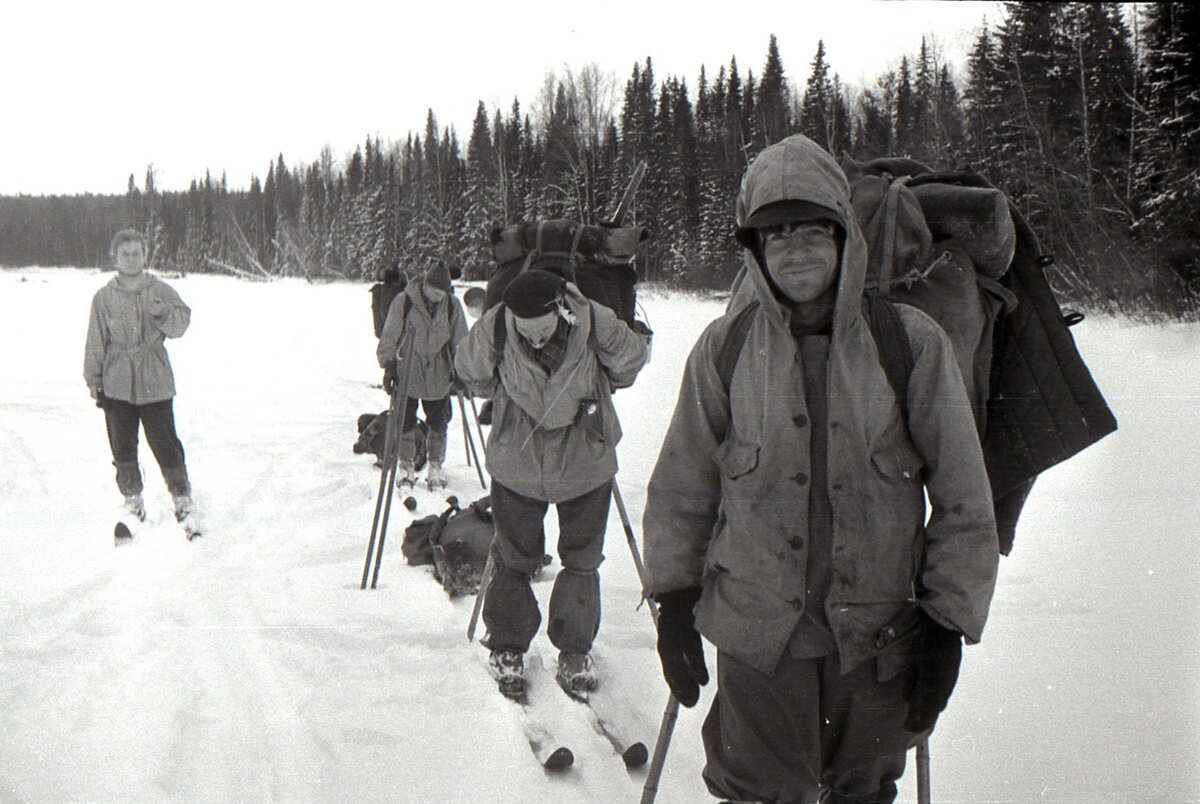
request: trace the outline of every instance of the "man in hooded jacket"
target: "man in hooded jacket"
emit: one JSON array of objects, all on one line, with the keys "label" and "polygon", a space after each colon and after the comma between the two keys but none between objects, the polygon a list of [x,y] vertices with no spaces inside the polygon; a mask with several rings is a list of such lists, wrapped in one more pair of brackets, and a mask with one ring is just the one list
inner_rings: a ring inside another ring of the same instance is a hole
[{"label": "man in hooded jacket", "polygon": [[[911,306],[897,308],[914,357],[905,407],[895,397],[861,306],[867,250],[851,209],[848,182],[833,159],[809,139],[797,134],[764,150],[746,172],[738,200],[738,231],[753,297],[746,339],[726,388],[717,357],[743,304],[708,326],[689,355],[676,408],[650,481],[644,519],[648,592],[660,606],[658,647],[666,681],[681,704],[692,706],[708,676],[700,634],[717,647],[717,691],[702,731],[708,760],[703,775],[712,794],[746,802],[885,802],[894,800],[907,749],[929,733],[957,678],[962,638],[971,644],[981,637],[995,581],[999,553],[988,482],[966,393],[950,342],[936,323]],[[926,523],[925,493],[932,507]]]},{"label": "man in hooded jacket", "polygon": [[496,571],[485,594],[483,610],[492,671],[502,692],[517,699],[525,695],[524,655],[540,625],[540,612],[529,582],[544,557],[543,519],[551,502],[556,505],[559,521],[558,551],[563,567],[556,577],[548,608],[548,637],[559,650],[557,681],[570,694],[585,694],[597,686],[589,653],[600,624],[599,573],[613,480],[617,470],[616,446],[622,434],[610,390],[631,385],[648,358],[648,343],[605,306],[587,300],[575,285],[552,273],[536,269],[523,272],[505,288],[502,304],[493,306],[474,326],[455,358],[459,376],[473,394],[494,399],[493,421],[486,447],[486,467],[492,478],[491,501],[497,531],[492,553]]},{"label": "man in hooded jacket", "polygon": [[453,293],[450,273],[444,265],[437,264],[418,281],[411,281],[390,305],[377,346],[377,359],[384,372],[383,384],[389,395],[395,391],[400,371],[397,362],[408,355],[403,422],[399,444],[400,484],[411,488],[416,482],[416,425],[418,404],[422,405],[428,429],[426,483],[431,490],[447,485],[444,470],[448,426],[452,416],[450,394],[455,384],[453,369],[455,350],[468,333],[462,304]]}]

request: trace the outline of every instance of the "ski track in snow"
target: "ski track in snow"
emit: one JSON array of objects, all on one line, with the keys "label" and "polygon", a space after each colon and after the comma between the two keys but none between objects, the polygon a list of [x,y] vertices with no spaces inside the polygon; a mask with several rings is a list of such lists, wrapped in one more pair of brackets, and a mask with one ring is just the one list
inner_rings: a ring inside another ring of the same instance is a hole
[{"label": "ski track in snow", "polygon": [[[411,519],[440,512],[451,493],[464,505],[482,495],[475,469],[467,466],[458,405],[449,429],[446,491],[415,490],[419,509],[410,515],[396,490],[378,589],[358,589],[379,479],[370,456],[351,454],[357,414],[382,410],[366,285],[254,284],[206,275],[170,280],[194,311],[191,331],[168,345],[180,390],[175,409],[206,534],[190,544],[182,538],[152,455],[141,447],[149,517],[131,546],[113,548],[111,531],[118,504],[101,414],[89,400],[80,375],[88,304],[108,273],[30,268],[0,273],[0,597],[0,801],[634,801],[646,774],[627,770],[580,705],[568,699],[552,681],[556,652],[541,631],[531,650],[533,715],[577,755],[573,769],[550,777],[532,760],[516,706],[499,696],[486,670],[486,650],[464,638],[473,598],[449,600],[426,567],[407,567],[398,546]],[[1001,577],[984,641],[966,651],[958,691],[932,740],[934,799],[941,801],[1180,801],[1200,799],[1200,687],[1193,664],[1200,651],[1200,508],[1195,489],[1200,328],[1094,319],[1073,330],[1123,429],[1038,481]],[[605,712],[623,732],[653,748],[666,699],[650,624],[617,512],[611,512],[602,576],[604,618],[595,651]],[[697,334],[722,308],[718,301],[646,290],[641,295],[655,333],[654,358],[634,387],[615,396],[624,429],[618,479],[638,539],[646,486],[677,392],[682,364]],[[699,728],[713,695],[710,684],[696,709],[681,711],[658,797],[661,802],[705,801]],[[533,585],[543,605],[549,596],[557,561]],[[915,799],[915,774],[909,766],[899,800]],[[558,523],[546,517],[547,550],[553,555]]]}]

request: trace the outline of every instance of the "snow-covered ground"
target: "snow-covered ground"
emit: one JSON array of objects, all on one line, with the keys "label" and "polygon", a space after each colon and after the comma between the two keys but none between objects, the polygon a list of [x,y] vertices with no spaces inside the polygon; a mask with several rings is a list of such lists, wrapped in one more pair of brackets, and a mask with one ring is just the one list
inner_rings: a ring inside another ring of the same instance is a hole
[{"label": "snow-covered ground", "polygon": [[[472,599],[449,600],[426,568],[405,566],[398,545],[410,514],[397,504],[378,590],[358,590],[379,477],[370,457],[351,454],[357,414],[384,409],[364,285],[256,284],[206,275],[171,281],[194,310],[191,331],[169,346],[178,381],[176,416],[208,534],[190,545],[178,536],[158,469],[143,444],[150,521],[132,547],[114,548],[110,530],[118,501],[101,412],[93,407],[80,376],[89,298],[110,274],[33,269],[0,274],[0,798],[13,801],[270,801],[605,802],[638,800],[645,773],[629,773],[577,706],[538,675],[539,706],[578,759],[570,772],[550,778],[531,760],[516,707],[499,696],[484,668],[484,649],[464,639]],[[1121,431],[1041,478],[1024,516],[1014,552],[1004,561],[985,641],[967,650],[959,688],[930,743],[935,801],[1179,802],[1200,800],[1200,502],[1196,471],[1200,442],[1200,328],[1090,319],[1073,332],[1120,421]],[[698,331],[721,310],[718,302],[646,291],[641,294],[656,336],[653,361],[633,388],[616,395],[626,434],[620,449],[622,491],[638,532],[647,481],[677,392],[682,362]],[[604,620],[595,652],[606,695],[651,746],[667,698],[632,560],[614,510],[602,569]],[[700,726],[712,687],[678,721],[658,801],[704,802]],[[480,494],[456,412],[450,431],[450,490],[465,500]],[[555,655],[543,632],[532,648],[548,669]],[[899,798],[916,798],[912,764]],[[437,496],[425,494],[418,514],[435,512]],[[544,602],[551,586],[543,580],[534,587]]]}]

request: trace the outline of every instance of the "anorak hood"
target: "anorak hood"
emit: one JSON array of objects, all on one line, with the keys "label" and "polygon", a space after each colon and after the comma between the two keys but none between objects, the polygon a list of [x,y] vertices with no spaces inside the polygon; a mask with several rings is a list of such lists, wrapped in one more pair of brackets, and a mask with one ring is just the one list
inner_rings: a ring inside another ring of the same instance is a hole
[{"label": "anorak hood", "polygon": [[[833,326],[835,335],[850,326],[860,315],[867,259],[866,245],[851,208],[849,183],[837,163],[825,150],[804,135],[793,135],[763,150],[748,168],[739,193],[736,211],[740,240],[746,243],[744,225],[750,217],[772,204],[797,201],[819,206],[829,211],[829,218],[837,222],[844,232]],[[745,248],[746,273],[751,279],[755,295],[773,323],[786,329],[791,315],[790,306],[780,299],[756,248]]]},{"label": "anorak hood", "polygon": [[133,276],[123,274],[118,271],[109,281],[108,286],[117,290],[127,292],[138,293],[145,289],[151,282],[151,275],[144,270]]}]

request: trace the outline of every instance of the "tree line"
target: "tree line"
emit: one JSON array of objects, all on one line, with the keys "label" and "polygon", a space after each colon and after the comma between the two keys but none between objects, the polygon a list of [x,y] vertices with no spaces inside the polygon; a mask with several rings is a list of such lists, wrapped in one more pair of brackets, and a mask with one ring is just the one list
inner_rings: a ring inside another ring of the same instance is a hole
[{"label": "tree line", "polygon": [[309,164],[287,165],[281,155],[244,190],[230,190],[225,176],[197,178],[183,193],[159,190],[152,166],[120,196],[0,197],[0,264],[104,265],[108,239],[122,225],[143,229],[152,241],[152,266],[169,271],[226,271],[242,275],[370,278],[394,263],[419,270],[440,259],[461,267],[467,278],[484,278],[490,264],[489,232],[495,225],[541,216],[600,222],[610,213],[638,162],[648,166],[632,215],[652,233],[638,267],[642,277],[681,287],[727,287],[742,258],[731,236],[734,202],[743,170],[762,148],[794,132],[804,133],[835,154],[862,160],[903,154],[938,170],[973,168],[1009,194],[1057,260],[1048,270],[1059,294],[1076,305],[1114,312],[1194,317],[1200,309],[1200,18],[1189,3],[1142,4],[1127,22],[1116,3],[1008,3],[1001,23],[981,26],[960,79],[928,38],[867,87],[844,85],[819,42],[803,87],[788,78],[773,34],[759,75],[732,60],[712,74],[701,68],[693,90],[682,76],[657,77],[650,57],[634,66],[624,83],[593,65],[547,76],[530,108],[488,109],[480,101],[465,149],[453,127],[441,127],[431,108],[422,131],[393,142],[369,137],[342,161],[327,147]]}]

